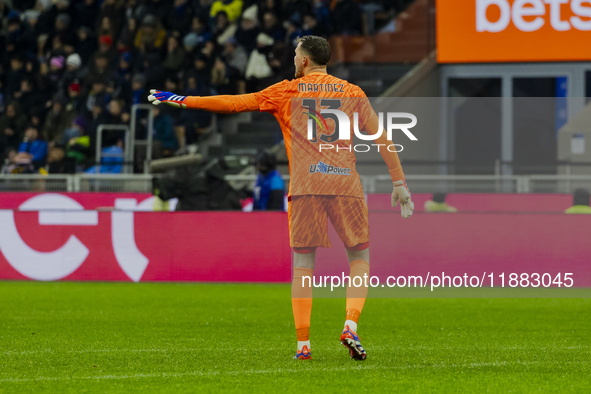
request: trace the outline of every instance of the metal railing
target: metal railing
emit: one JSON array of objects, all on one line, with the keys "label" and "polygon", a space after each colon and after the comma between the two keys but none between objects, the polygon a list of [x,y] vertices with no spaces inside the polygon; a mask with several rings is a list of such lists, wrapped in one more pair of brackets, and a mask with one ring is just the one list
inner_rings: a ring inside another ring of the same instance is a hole
[{"label": "metal railing", "polygon": [[82,191],[107,192],[151,192],[152,182],[153,175],[113,174],[81,174],[67,175],[12,174],[8,175],[0,175],[0,192],[78,192]]},{"label": "metal railing", "polygon": [[131,108],[131,112],[130,127],[134,142],[132,146],[131,153],[132,161],[135,154],[135,144],[143,144],[144,140],[135,140],[135,136],[137,125],[137,114],[139,110],[144,110],[148,111],[147,126],[147,138],[145,141],[146,147],[146,157],[144,163],[144,174],[149,174],[149,167],[152,160],[153,131],[154,114],[153,116],[154,106],[151,104],[134,104]]},{"label": "metal railing", "polygon": [[[582,188],[591,190],[591,175],[514,175],[510,176],[500,175],[407,175],[406,179],[409,186],[414,193],[433,193],[437,192],[452,193],[572,193],[575,189]],[[153,174],[89,174],[57,175],[5,174],[0,176],[0,192],[43,192],[76,192],[83,191],[106,192],[151,192]],[[361,180],[366,193],[390,193],[392,189],[392,181],[388,175],[361,176]],[[226,180],[234,182],[240,181],[254,184],[257,175],[227,175]],[[283,176],[284,181],[288,187],[289,176]]]}]

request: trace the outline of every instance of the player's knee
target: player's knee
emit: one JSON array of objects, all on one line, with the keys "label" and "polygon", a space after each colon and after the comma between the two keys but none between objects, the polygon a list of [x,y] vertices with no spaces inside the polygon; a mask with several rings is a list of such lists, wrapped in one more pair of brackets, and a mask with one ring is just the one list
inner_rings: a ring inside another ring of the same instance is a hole
[{"label": "player's knee", "polygon": [[351,247],[349,247],[345,246],[348,251],[362,251],[368,248],[369,246],[369,240],[368,242],[362,243],[360,243]]}]

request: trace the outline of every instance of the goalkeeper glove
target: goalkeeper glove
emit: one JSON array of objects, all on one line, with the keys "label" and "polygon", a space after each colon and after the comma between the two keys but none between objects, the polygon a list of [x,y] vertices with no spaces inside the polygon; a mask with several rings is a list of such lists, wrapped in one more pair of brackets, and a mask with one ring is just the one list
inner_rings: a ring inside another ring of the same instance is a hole
[{"label": "goalkeeper glove", "polygon": [[183,108],[183,109],[187,108],[186,104],[182,102],[186,99],[186,96],[180,96],[170,92],[161,91],[152,89],[150,92],[151,93],[148,97],[148,99],[151,103],[155,105],[159,105],[160,103],[164,103],[177,108]]},{"label": "goalkeeper glove", "polygon": [[397,206],[398,202],[400,202],[401,208],[401,216],[406,219],[412,215],[414,208],[414,204],[412,201],[410,192],[404,180],[399,180],[394,183],[394,189],[392,193],[391,201],[393,208]]}]

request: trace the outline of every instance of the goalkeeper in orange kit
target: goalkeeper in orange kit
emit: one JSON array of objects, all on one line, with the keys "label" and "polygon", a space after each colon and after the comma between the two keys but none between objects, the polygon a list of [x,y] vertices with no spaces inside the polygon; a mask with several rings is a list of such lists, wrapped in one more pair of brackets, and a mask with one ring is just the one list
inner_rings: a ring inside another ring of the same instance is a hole
[{"label": "goalkeeper in orange kit", "polygon": [[[375,135],[383,130],[364,92],[357,86],[327,74],[326,68],[330,58],[330,45],[326,39],[315,36],[300,37],[295,53],[295,79],[282,81],[260,92],[244,95],[203,97],[181,96],[152,89],[148,99],[155,105],[163,103],[180,108],[189,108],[221,113],[234,113],[252,111],[261,111],[272,113],[280,123],[290,163],[290,186],[288,212],[290,232],[290,244],[294,252],[292,288],[292,304],[297,336],[297,348],[296,359],[311,359],[309,332],[312,303],[312,288],[302,277],[313,277],[316,247],[330,247],[327,230],[327,220],[330,219],[345,247],[350,265],[350,278],[369,276],[369,232],[367,207],[359,176],[355,169],[355,156],[351,147],[351,139],[338,140],[335,117],[323,116],[321,107],[336,108],[349,115],[357,112],[360,128],[369,134]],[[363,360],[367,357],[357,334],[357,323],[367,295],[367,287],[348,286],[347,291],[345,326],[341,334],[341,341],[353,359]],[[380,152],[388,167],[393,183],[392,206],[400,202],[402,217],[409,218],[414,208],[397,153],[383,147]],[[389,147],[392,143],[382,133],[375,141],[378,146]]]}]

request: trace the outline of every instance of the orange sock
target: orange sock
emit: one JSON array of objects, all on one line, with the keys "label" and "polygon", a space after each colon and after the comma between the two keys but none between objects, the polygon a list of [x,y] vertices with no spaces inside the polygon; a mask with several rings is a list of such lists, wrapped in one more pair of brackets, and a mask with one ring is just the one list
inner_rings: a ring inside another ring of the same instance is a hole
[{"label": "orange sock", "polygon": [[[295,267],[293,271],[292,290],[292,306],[297,336],[297,340],[301,342],[309,340],[309,334],[310,320],[312,305],[312,292],[311,279],[314,271],[312,269],[300,268]],[[310,277],[310,281],[301,279],[305,276]]]},{"label": "orange sock", "polygon": [[[347,312],[346,317],[346,325],[349,325],[355,332],[357,329],[357,324],[367,296],[368,290],[367,284],[369,283],[369,263],[363,260],[355,260],[350,265],[350,270],[351,286],[347,287],[347,291],[346,308]],[[352,285],[353,284],[362,285],[358,287]],[[367,279],[363,278],[366,274]],[[358,279],[354,280],[355,277],[359,277]]]}]

